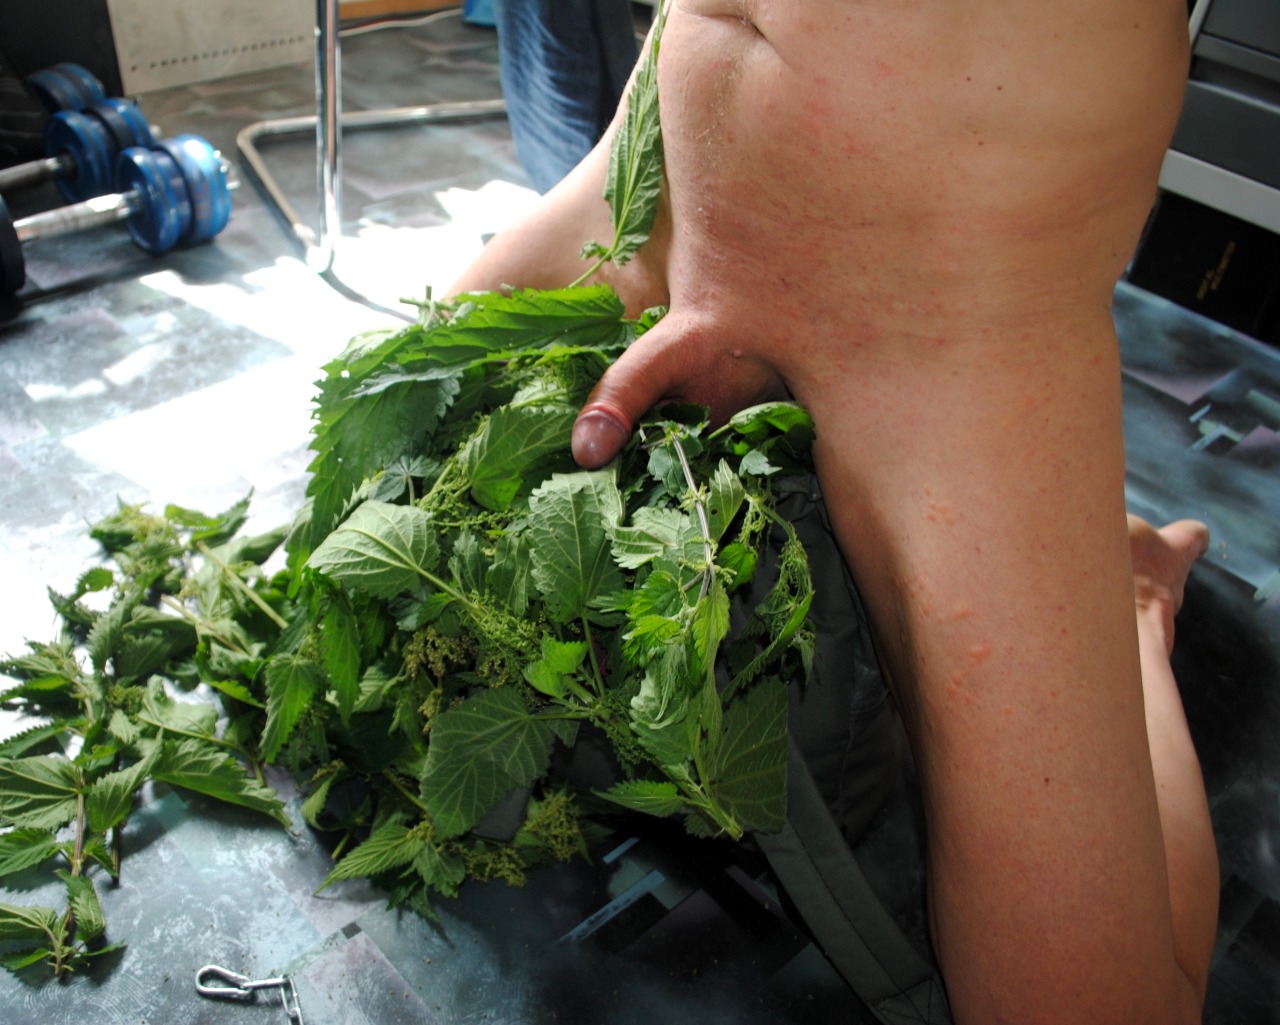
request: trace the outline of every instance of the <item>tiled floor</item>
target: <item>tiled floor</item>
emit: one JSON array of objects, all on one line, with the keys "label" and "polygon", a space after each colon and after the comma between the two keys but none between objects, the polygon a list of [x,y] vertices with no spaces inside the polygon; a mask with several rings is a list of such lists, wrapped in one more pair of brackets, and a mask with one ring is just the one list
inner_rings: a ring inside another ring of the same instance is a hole
[{"label": "tiled floor", "polygon": [[[325,873],[325,855],[307,833],[288,834],[163,793],[133,819],[123,885],[103,892],[113,936],[129,943],[111,964],[65,986],[0,973],[0,1002],[6,1023],[280,1021],[272,1005],[212,1005],[195,997],[190,977],[202,963],[296,975],[310,1025],[369,1022],[634,1023],[677,1018],[697,1024],[861,1021],[815,951],[756,883],[752,869],[681,842],[641,841],[595,865],[551,870],[520,891],[478,886],[442,912],[443,929],[385,911],[380,896],[356,886],[312,893]],[[341,295],[304,268],[281,226],[249,182],[236,195],[232,224],[213,244],[154,260],[133,249],[119,227],[27,246],[30,285],[0,331],[0,649],[11,651],[51,630],[44,587],[67,587],[94,554],[82,528],[123,500],[222,509],[252,490],[260,527],[289,519],[302,493],[312,383],[320,365],[355,333],[390,322],[390,316]],[[1194,574],[1177,655],[1189,716],[1202,753],[1222,859],[1222,922],[1206,1021],[1217,1025],[1280,1022],[1280,438],[1280,362],[1275,353],[1122,286],[1116,311],[1124,345],[1131,505],[1154,520],[1192,514],[1210,521],[1216,547]],[[346,230],[337,275],[380,307],[447,283],[486,236],[529,199],[503,121],[349,134],[343,143]],[[498,96],[491,33],[446,18],[429,26],[353,37],[344,42],[344,100],[347,110]],[[261,118],[312,112],[312,69],[298,66],[145,97],[145,113],[168,132],[197,131],[234,157],[236,132]],[[868,874],[912,914],[915,876],[898,870],[905,815],[895,807],[869,838]],[[263,145],[299,210],[314,209],[314,148],[305,139]],[[604,904],[611,913],[589,941],[554,944]],[[55,202],[43,189],[18,199],[19,213]],[[0,893],[0,900],[37,899],[38,892]]]}]

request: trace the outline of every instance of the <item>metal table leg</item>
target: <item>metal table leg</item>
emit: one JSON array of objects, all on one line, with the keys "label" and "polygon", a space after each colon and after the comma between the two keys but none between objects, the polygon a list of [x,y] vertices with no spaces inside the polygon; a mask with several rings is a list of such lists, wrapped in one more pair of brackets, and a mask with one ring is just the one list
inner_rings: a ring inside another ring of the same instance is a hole
[{"label": "metal table leg", "polygon": [[[266,194],[267,201],[288,224],[308,266],[330,279],[342,225],[340,143],[342,130],[394,126],[506,115],[502,99],[434,104],[347,113],[340,112],[340,48],[337,21],[338,0],[317,0],[316,65],[317,115],[266,120],[250,124],[237,134],[237,146],[246,164]],[[318,234],[301,220],[267,167],[256,144],[263,139],[304,134],[314,131],[316,139],[320,226]]]}]

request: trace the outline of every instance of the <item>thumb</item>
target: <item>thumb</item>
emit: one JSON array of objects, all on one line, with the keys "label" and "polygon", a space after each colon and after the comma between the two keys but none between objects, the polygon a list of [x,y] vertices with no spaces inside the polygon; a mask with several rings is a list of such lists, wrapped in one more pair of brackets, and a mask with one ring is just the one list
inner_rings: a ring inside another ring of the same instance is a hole
[{"label": "thumb", "polygon": [[672,397],[688,368],[681,365],[679,345],[674,333],[665,322],[654,327],[635,342],[605,372],[590,394],[575,422],[572,433],[571,448],[574,460],[585,469],[596,469],[603,466],[616,456],[628,442],[638,421],[659,401]]}]

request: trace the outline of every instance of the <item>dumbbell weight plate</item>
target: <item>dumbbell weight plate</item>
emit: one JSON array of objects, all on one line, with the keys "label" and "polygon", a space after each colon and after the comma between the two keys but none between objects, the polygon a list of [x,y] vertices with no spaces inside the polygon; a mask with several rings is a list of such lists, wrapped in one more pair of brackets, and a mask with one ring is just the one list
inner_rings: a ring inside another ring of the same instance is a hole
[{"label": "dumbbell weight plate", "polygon": [[88,107],[83,113],[100,121],[107,128],[114,143],[114,153],[132,146],[151,147],[155,144],[151,127],[136,104],[123,98],[114,97],[102,100]]},{"label": "dumbbell weight plate", "polygon": [[50,112],[65,110],[79,111],[105,98],[105,91],[101,83],[90,73],[78,65],[64,62],[33,73],[25,81],[31,91]]},{"label": "dumbbell weight plate", "polygon": [[0,296],[14,294],[25,284],[25,262],[20,241],[17,236],[13,220],[2,197],[0,197]]},{"label": "dumbbell weight plate", "polygon": [[129,147],[119,154],[116,164],[115,187],[118,193],[137,193],[138,210],[125,221],[130,234],[139,247],[156,256],[172,249],[189,233],[192,219],[192,207],[179,165],[166,150]]},{"label": "dumbbell weight plate", "polygon": [[53,70],[61,73],[68,79],[76,83],[81,93],[88,99],[79,109],[89,106],[106,98],[105,90],[103,85],[98,78],[81,65],[70,62],[61,62],[53,65]]},{"label": "dumbbell weight plate", "polygon": [[219,155],[207,141],[196,135],[181,135],[156,142],[156,149],[168,153],[181,169],[191,204],[191,227],[180,242],[184,245],[194,245],[214,237],[226,227],[231,213],[231,202],[225,174]]},{"label": "dumbbell weight plate", "polygon": [[113,185],[112,155],[114,151],[107,127],[99,120],[77,111],[61,110],[50,116],[45,125],[45,152],[48,157],[70,156],[73,165],[55,178],[57,187],[65,199],[73,203],[108,193]]}]

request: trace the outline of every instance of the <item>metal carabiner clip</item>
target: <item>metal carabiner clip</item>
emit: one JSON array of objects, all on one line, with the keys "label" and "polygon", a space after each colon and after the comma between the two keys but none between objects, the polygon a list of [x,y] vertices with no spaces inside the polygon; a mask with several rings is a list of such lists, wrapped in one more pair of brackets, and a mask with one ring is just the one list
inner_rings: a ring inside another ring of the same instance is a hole
[{"label": "metal carabiner clip", "polygon": [[[196,991],[203,997],[247,1001],[254,1000],[257,990],[275,988],[279,990],[283,1008],[292,1025],[304,1025],[298,995],[292,979],[288,976],[259,980],[252,980],[246,976],[216,965],[207,965],[196,971],[195,982]],[[221,980],[214,984],[207,980]]]}]

